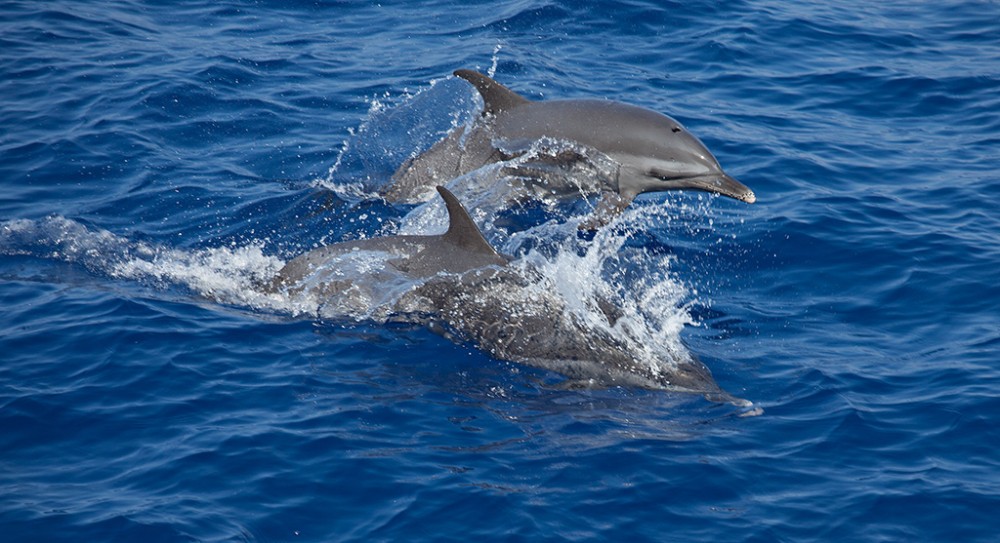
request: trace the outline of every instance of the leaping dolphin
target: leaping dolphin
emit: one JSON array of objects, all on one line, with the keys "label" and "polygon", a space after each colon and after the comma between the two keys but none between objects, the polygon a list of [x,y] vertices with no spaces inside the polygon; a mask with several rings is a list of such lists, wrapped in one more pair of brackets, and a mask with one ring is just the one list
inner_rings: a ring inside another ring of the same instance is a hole
[{"label": "leaping dolphin", "polygon": [[[610,327],[603,329],[585,325],[571,315],[563,301],[531,287],[538,274],[525,266],[514,266],[510,258],[499,253],[486,241],[463,206],[451,192],[440,186],[436,189],[445,202],[450,224],[445,234],[426,236],[394,236],[332,244],[300,255],[284,265],[270,285],[270,291],[296,295],[308,291],[323,297],[337,296],[363,285],[401,274],[413,280],[397,299],[388,320],[424,324],[457,341],[470,342],[496,358],[536,366],[561,373],[573,382],[600,385],[621,385],[699,394],[714,402],[729,403],[742,408],[752,407],[752,403],[729,395],[718,386],[708,368],[685,350],[658,354],[661,360],[643,360],[647,355],[611,331],[620,314],[606,303],[597,302]],[[343,257],[361,253],[388,254],[383,267],[368,263],[352,278],[331,269]]]},{"label": "leaping dolphin", "polygon": [[[483,98],[484,106],[481,117],[469,126],[456,129],[425,152],[404,162],[394,174],[384,196],[391,201],[414,202],[431,185],[441,184],[491,163],[508,160],[525,152],[531,143],[545,139],[574,142],[609,157],[615,166],[598,187],[603,196],[597,210],[609,217],[621,212],[637,195],[647,192],[682,189],[691,189],[717,193],[748,203],[757,201],[753,191],[723,171],[717,160],[698,139],[673,118],[644,108],[611,101],[582,99],[542,101],[528,100],[485,75],[471,70],[457,70],[453,74],[472,84]],[[550,195],[579,193],[579,187],[557,187],[546,178],[544,189]],[[557,156],[547,157],[543,161],[580,160],[582,156],[563,150]]]}]

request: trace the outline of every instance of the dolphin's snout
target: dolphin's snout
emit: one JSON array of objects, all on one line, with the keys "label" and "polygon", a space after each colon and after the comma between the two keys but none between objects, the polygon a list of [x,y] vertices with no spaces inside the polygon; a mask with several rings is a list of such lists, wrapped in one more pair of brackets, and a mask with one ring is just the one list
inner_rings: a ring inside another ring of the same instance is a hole
[{"label": "dolphin's snout", "polygon": [[756,202],[756,196],[752,189],[727,174],[723,173],[716,179],[716,186],[710,189],[711,191],[751,204]]},{"label": "dolphin's snout", "polygon": [[734,178],[720,171],[714,174],[669,178],[659,177],[660,181],[645,191],[687,189],[703,191],[718,194],[750,204],[756,203],[756,195],[751,189]]}]

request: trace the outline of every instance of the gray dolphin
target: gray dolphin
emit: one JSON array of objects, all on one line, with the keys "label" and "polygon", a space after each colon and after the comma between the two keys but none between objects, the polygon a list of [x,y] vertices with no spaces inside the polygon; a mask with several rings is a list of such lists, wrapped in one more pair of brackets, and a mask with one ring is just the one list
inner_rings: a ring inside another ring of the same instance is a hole
[{"label": "gray dolphin", "polygon": [[294,288],[310,275],[322,268],[324,264],[338,256],[354,252],[366,251],[392,254],[386,263],[399,272],[416,279],[426,279],[440,273],[459,273],[492,265],[505,265],[509,259],[498,253],[485,239],[467,212],[454,195],[442,187],[437,188],[445,202],[449,216],[449,228],[444,234],[428,236],[414,235],[404,235],[352,241],[333,244],[316,249],[301,255],[288,262],[278,273],[271,286],[271,290]]},{"label": "gray dolphin", "polygon": [[[457,129],[422,154],[408,160],[397,169],[384,195],[389,201],[414,202],[430,185],[443,183],[488,164],[510,159],[526,151],[531,143],[545,139],[574,142],[608,156],[616,165],[598,189],[603,195],[598,211],[609,216],[620,213],[638,194],[663,190],[690,189],[717,193],[748,203],[757,201],[753,191],[723,171],[717,160],[697,138],[671,117],[644,108],[606,100],[570,100],[530,101],[486,76],[472,70],[457,70],[453,74],[473,84],[485,102],[482,116],[469,126]],[[550,179],[544,179],[545,191],[550,194],[579,194],[579,187],[553,187]],[[570,161],[585,158],[571,151],[564,150],[542,161]]]},{"label": "gray dolphin", "polygon": [[444,200],[449,214],[449,228],[444,234],[427,236],[394,236],[333,244],[298,256],[281,268],[269,289],[294,294],[310,289],[322,296],[331,296],[379,277],[369,266],[363,276],[345,277],[334,274],[319,282],[310,282],[310,276],[323,271],[328,263],[351,253],[374,252],[391,254],[385,263],[395,271],[417,280],[395,300],[390,321],[424,324],[454,340],[471,343],[496,358],[535,366],[562,373],[574,384],[621,385],[699,394],[714,402],[729,403],[742,408],[752,407],[752,403],[729,395],[718,386],[707,367],[687,352],[661,353],[663,364],[649,364],[634,345],[610,332],[620,314],[609,302],[598,302],[599,309],[610,324],[605,330],[580,323],[557,297],[547,297],[539,293],[533,272],[524,266],[513,266],[510,258],[498,253],[484,238],[463,206],[448,189],[438,186],[437,191]]}]

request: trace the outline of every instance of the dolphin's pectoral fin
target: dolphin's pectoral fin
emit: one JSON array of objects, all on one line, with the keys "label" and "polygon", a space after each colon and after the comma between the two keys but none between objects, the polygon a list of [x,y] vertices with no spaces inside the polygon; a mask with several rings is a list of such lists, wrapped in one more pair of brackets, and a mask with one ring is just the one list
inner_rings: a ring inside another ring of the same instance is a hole
[{"label": "dolphin's pectoral fin", "polygon": [[[544,180],[555,175],[566,175],[572,166],[587,159],[583,153],[575,149],[560,149],[553,152],[542,151],[536,155],[522,161],[517,161],[504,167],[503,172],[508,175],[524,178]],[[502,147],[504,155],[510,157],[505,160],[511,160],[525,154],[529,150],[515,151]]]},{"label": "dolphin's pectoral fin", "polygon": [[633,199],[633,197],[624,196],[614,192],[607,191],[602,193],[602,197],[592,214],[581,221],[578,227],[581,230],[595,230],[608,224],[626,209]]},{"label": "dolphin's pectoral fin", "polygon": [[452,73],[456,76],[464,79],[475,87],[483,99],[484,103],[483,115],[494,115],[500,112],[528,103],[527,99],[514,92],[487,76],[472,70],[460,69]]},{"label": "dolphin's pectoral fin", "polygon": [[[540,195],[549,194],[553,195],[566,194],[573,185],[567,185],[567,179],[574,179],[574,166],[586,160],[586,156],[575,150],[568,149],[550,153],[540,153],[530,158],[521,158],[519,154],[504,160],[505,163],[501,170],[502,174],[523,182],[524,186],[533,187],[533,191]],[[576,187],[582,192],[587,192],[583,187]]]},{"label": "dolphin's pectoral fin", "polygon": [[704,393],[704,398],[709,401],[715,403],[732,405],[739,410],[734,414],[739,417],[753,417],[762,415],[764,411],[761,407],[757,406],[751,401],[733,396],[723,391],[717,392]]},{"label": "dolphin's pectoral fin", "polygon": [[492,138],[491,143],[492,147],[499,153],[503,160],[510,160],[524,155],[528,153],[537,140],[529,138]]}]

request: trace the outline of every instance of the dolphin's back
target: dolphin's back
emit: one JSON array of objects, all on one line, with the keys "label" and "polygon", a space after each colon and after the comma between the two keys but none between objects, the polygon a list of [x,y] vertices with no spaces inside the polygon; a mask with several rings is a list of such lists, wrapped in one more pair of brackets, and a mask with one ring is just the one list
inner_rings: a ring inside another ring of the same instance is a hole
[{"label": "dolphin's back", "polygon": [[534,141],[546,137],[577,142],[610,155],[619,154],[643,154],[658,155],[666,152],[668,143],[676,145],[676,140],[686,137],[693,138],[676,120],[654,111],[626,104],[604,100],[581,99],[577,100],[558,100],[528,103],[497,115],[494,127],[496,137],[501,139]]},{"label": "dolphin's back", "polygon": [[543,137],[574,141],[610,154],[663,154],[669,143],[675,146],[687,139],[694,140],[686,146],[702,147],[701,143],[686,131],[675,119],[652,110],[609,100],[579,99],[535,102],[523,97],[487,76],[471,70],[455,70],[455,75],[471,83],[478,91],[484,102],[483,116],[496,116],[494,126],[495,136],[501,139],[535,141]]},{"label": "dolphin's back", "polygon": [[449,227],[445,233],[438,235],[416,236],[395,236],[337,243],[316,249],[292,259],[280,270],[273,283],[275,289],[294,285],[339,257],[354,252],[381,253],[387,264],[415,279],[425,279],[440,273],[462,273],[469,270],[493,265],[502,266],[507,264],[508,259],[496,251],[483,236],[469,214],[453,194],[443,187],[436,188],[445,202],[449,217]]}]

